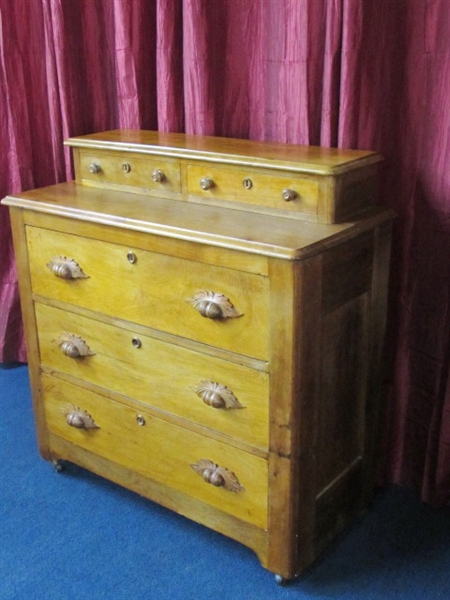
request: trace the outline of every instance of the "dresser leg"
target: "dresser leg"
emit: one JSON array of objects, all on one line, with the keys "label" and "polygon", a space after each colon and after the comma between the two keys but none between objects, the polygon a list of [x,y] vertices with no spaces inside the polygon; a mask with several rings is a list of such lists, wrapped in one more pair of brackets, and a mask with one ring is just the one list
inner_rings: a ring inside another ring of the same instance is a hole
[{"label": "dresser leg", "polygon": [[63,460],[61,459],[57,459],[52,461],[53,466],[56,472],[60,473],[61,472],[65,470],[65,464]]}]

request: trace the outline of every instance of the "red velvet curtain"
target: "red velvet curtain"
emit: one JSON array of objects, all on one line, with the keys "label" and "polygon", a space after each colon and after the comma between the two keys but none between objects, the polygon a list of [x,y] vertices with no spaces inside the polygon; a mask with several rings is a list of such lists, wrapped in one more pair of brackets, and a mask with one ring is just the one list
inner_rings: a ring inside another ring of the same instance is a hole
[{"label": "red velvet curtain", "polygon": [[[439,0],[0,0],[0,195],[72,178],[70,155],[61,142],[69,136],[120,127],[141,128],[378,150],[387,157],[383,180],[383,200],[398,212],[394,238],[388,335],[386,394],[388,398],[382,474],[386,480],[418,488],[423,499],[438,506],[450,501],[450,401],[449,378],[450,348],[450,41],[450,1]],[[0,208],[1,259],[0,264],[0,361],[26,360],[20,321],[18,297],[7,210]]]}]

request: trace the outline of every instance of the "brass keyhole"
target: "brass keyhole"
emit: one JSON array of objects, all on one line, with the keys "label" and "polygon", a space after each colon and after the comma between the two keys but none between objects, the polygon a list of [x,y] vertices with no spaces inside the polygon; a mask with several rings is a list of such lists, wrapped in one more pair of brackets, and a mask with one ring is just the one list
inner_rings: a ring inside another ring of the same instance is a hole
[{"label": "brass keyhole", "polygon": [[137,424],[140,426],[144,426],[146,422],[144,416],[140,414],[139,413],[136,417]]},{"label": "brass keyhole", "polygon": [[249,178],[245,178],[243,181],[243,186],[246,190],[250,190],[252,188],[253,184],[252,180]]}]

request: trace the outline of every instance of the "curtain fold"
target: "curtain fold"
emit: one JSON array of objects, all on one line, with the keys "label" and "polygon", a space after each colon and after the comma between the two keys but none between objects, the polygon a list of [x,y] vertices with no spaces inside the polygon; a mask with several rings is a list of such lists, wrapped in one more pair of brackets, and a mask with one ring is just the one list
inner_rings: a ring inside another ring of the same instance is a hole
[{"label": "curtain fold", "polygon": [[[66,137],[115,128],[141,128],[307,144],[374,149],[387,157],[382,179],[382,197],[398,214],[394,232],[387,347],[386,416],[382,478],[417,488],[425,501],[438,505],[450,502],[450,408],[449,375],[450,351],[450,55],[450,2],[445,0],[123,0],[0,0],[0,196],[73,178],[70,151],[62,146]],[[0,362],[26,360],[8,215],[5,207],[0,207]]]}]

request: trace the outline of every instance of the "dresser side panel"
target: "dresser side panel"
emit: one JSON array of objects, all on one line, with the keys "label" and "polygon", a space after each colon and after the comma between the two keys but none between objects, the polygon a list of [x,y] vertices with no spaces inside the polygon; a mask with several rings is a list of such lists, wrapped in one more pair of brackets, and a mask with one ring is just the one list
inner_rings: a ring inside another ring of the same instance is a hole
[{"label": "dresser side panel", "polygon": [[321,387],[317,447],[317,497],[316,544],[317,552],[321,552],[331,541],[370,500],[373,494],[378,438],[378,414],[381,400],[380,393],[381,370],[380,362],[384,336],[384,318],[386,305],[388,257],[390,226],[386,225],[380,229],[364,233],[349,242],[329,251],[324,258],[323,306]]},{"label": "dresser side panel", "polygon": [[42,399],[42,387],[40,377],[40,354],[34,305],[32,297],[31,277],[25,227],[23,216],[24,210],[10,207],[11,224],[19,288],[22,317],[26,339],[28,368],[29,372],[35,421],[39,450],[44,459],[51,460],[51,455],[45,414]]}]

